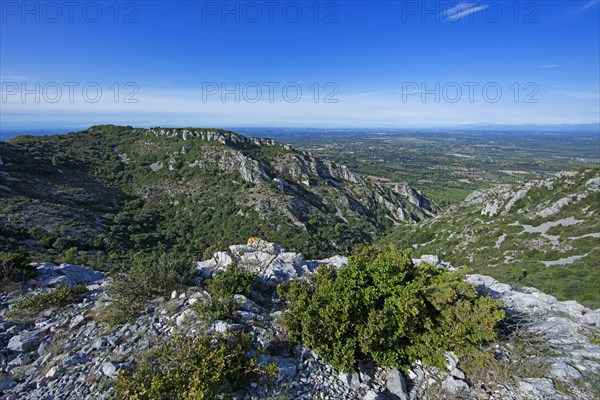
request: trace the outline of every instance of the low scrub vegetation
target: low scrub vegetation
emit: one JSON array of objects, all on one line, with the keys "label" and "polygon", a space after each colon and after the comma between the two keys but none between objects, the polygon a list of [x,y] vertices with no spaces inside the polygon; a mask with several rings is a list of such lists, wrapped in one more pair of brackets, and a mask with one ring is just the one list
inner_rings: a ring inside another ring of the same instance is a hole
[{"label": "low scrub vegetation", "polygon": [[70,286],[68,285],[59,285],[51,291],[28,297],[21,302],[16,304],[8,314],[7,317],[12,319],[25,321],[33,318],[42,311],[67,305],[77,301],[81,295],[87,292],[87,288],[83,285]]},{"label": "low scrub vegetation", "polygon": [[153,352],[139,363],[133,371],[124,371],[119,375],[114,398],[119,399],[136,399],[140,400],[161,399],[217,399],[228,398],[234,391],[245,387],[252,378],[274,373],[276,369],[275,365],[257,366],[257,360],[246,355],[251,352],[252,346],[251,339],[246,335],[239,333],[213,337],[204,334],[195,339],[187,337],[176,337]]},{"label": "low scrub vegetation", "polygon": [[35,277],[36,273],[35,267],[28,265],[26,257],[22,254],[7,252],[0,252],[0,285],[4,286],[11,283],[20,283],[28,279]]},{"label": "low scrub vegetation", "polygon": [[443,366],[445,362],[444,352],[450,350],[460,355],[477,352],[482,343],[496,338],[496,326],[504,317],[500,303],[488,297],[478,297],[473,287],[463,281],[463,275],[425,264],[415,268],[408,251],[401,251],[392,246],[378,247],[361,246],[349,259],[349,263],[337,270],[331,266],[319,268],[318,272],[307,280],[298,280],[279,287],[279,295],[289,303],[289,309],[283,315],[283,320],[292,339],[300,341],[312,348],[331,365],[343,371],[354,370],[360,361],[373,360],[381,365],[406,368],[416,359],[421,359],[430,365]]},{"label": "low scrub vegetation", "polygon": [[116,275],[108,291],[114,300],[102,314],[100,319],[111,325],[118,325],[126,322],[135,317],[152,297],[168,296],[171,291],[179,289],[191,280],[195,272],[191,261],[184,257],[180,258],[165,253],[146,255],[139,253],[133,257],[131,269],[125,274]]},{"label": "low scrub vegetation", "polygon": [[255,277],[254,273],[243,269],[234,264],[225,271],[216,272],[214,277],[209,281],[207,289],[212,298],[204,302],[199,302],[194,305],[194,308],[199,317],[207,322],[216,320],[234,321],[238,307],[234,299],[234,295],[239,294],[246,296],[250,294],[251,287]]},{"label": "low scrub vegetation", "polygon": [[252,272],[241,268],[236,265],[231,265],[226,271],[220,272],[216,272],[214,276],[208,284],[208,290],[211,295],[221,298],[232,297],[236,294],[240,294],[246,296],[250,293],[251,286],[254,280],[255,276]]}]

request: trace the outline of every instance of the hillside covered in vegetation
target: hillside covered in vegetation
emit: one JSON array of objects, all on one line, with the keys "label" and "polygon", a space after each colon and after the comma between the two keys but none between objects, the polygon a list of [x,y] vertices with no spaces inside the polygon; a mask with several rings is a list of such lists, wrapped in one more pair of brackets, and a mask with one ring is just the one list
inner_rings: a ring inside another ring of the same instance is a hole
[{"label": "hillside covered in vegetation", "polygon": [[310,153],[299,151],[272,140],[246,137],[228,131],[209,129],[145,129],[108,125],[92,127],[82,132],[49,136],[22,136],[0,143],[0,249],[24,253],[44,253],[47,259],[86,263],[106,270],[136,251],[151,249],[167,249],[172,252],[193,255],[197,258],[253,236],[260,236],[311,256],[346,255],[356,243],[369,243],[386,229],[396,224],[406,225],[432,216],[440,209],[420,193],[405,185],[390,188],[350,171],[344,166],[314,158]]},{"label": "hillside covered in vegetation", "polygon": [[406,246],[413,246],[415,254],[435,254],[456,266],[467,266],[476,272],[490,275],[503,282],[525,286],[532,286],[565,300],[575,299],[592,308],[600,307],[600,193],[600,169],[595,166],[574,171],[561,172],[551,177],[514,186],[500,186],[471,193],[465,201],[448,209],[444,213],[409,230],[396,229],[383,240]]}]

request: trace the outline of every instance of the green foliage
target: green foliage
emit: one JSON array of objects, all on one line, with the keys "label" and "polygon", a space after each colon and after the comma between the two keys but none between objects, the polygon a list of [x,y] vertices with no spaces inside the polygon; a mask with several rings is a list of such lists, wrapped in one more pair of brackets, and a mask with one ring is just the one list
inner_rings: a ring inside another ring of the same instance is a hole
[{"label": "green foliage", "polygon": [[[14,200],[0,199],[0,209],[6,209],[6,214],[19,210],[22,215],[34,214],[39,216],[30,234],[0,227],[0,234],[12,240],[0,242],[0,248],[21,251],[22,240],[35,238],[61,260],[61,255],[76,246],[79,250],[78,263],[93,262],[93,267],[106,270],[114,269],[114,259],[125,260],[132,252],[149,251],[161,243],[176,252],[211,256],[214,249],[221,249],[234,243],[240,243],[250,236],[259,236],[280,244],[290,251],[302,251],[309,258],[322,258],[333,254],[347,254],[356,243],[371,243],[372,236],[391,223],[381,208],[372,214],[349,212],[349,205],[338,204],[344,218],[338,217],[335,203],[345,203],[345,189],[334,189],[325,182],[306,191],[300,184],[293,196],[298,198],[293,206],[296,217],[304,226],[291,223],[288,204],[289,194],[281,193],[273,182],[245,182],[238,171],[224,172],[223,159],[234,160],[241,155],[259,161],[261,168],[274,175],[274,167],[283,165],[288,156],[300,154],[281,146],[253,146],[244,144],[225,144],[198,139],[185,141],[179,136],[155,136],[149,130],[113,125],[94,126],[82,132],[42,137],[20,136],[12,139],[2,149],[3,156],[9,150],[11,158],[22,157],[21,164],[33,166],[19,173],[27,173],[23,182],[37,178],[44,183],[60,186],[60,194],[56,198],[41,200],[35,194],[35,187],[22,184]],[[160,160],[165,168],[152,172],[149,165]],[[58,213],[65,217],[59,220],[42,217]],[[52,160],[64,170],[64,174],[57,173]],[[367,198],[368,194],[362,200],[376,205]],[[69,215],[80,215],[81,218],[70,218]],[[181,132],[181,129],[168,128],[172,131]]]},{"label": "green foliage", "polygon": [[32,296],[27,297],[22,301],[14,306],[8,314],[7,317],[15,320],[24,321],[31,319],[44,310],[65,306],[77,301],[81,295],[87,292],[87,288],[83,285],[70,286],[68,285],[59,285],[51,291]]},{"label": "green foliage", "polygon": [[167,253],[149,254],[138,253],[133,257],[132,266],[128,272],[115,276],[112,284],[108,289],[109,294],[113,297],[113,301],[101,317],[102,320],[112,325],[125,323],[136,315],[146,304],[148,300],[154,297],[167,296],[173,290],[179,289],[189,282],[196,272],[190,260],[184,257],[179,258]]},{"label": "green foliage", "polygon": [[272,372],[274,368],[256,367],[256,358],[250,358],[246,356],[251,350],[251,340],[247,335],[239,334],[212,337],[204,334],[194,339],[187,337],[176,337],[156,350],[148,359],[141,362],[134,371],[125,371],[120,374],[117,383],[114,398],[119,399],[156,400],[197,399],[218,399],[227,398],[236,390],[243,388],[253,377]]},{"label": "green foliage", "polygon": [[[576,300],[585,306],[594,309],[600,307],[600,271],[597,260],[600,255],[597,235],[600,224],[600,193],[589,189],[587,182],[600,176],[600,168],[588,167],[577,171],[577,175],[549,178],[553,185],[533,185],[524,196],[505,214],[503,209],[498,215],[486,216],[481,214],[482,204],[460,204],[439,217],[417,225],[410,229],[400,226],[392,229],[379,241],[405,247],[416,244],[416,255],[435,254],[456,266],[469,266],[475,273],[489,275],[502,282],[518,286],[532,286],[561,300]],[[526,231],[525,224],[534,227],[554,222],[555,224],[544,233]],[[541,216],[538,212],[555,204],[563,204],[557,211],[548,216]],[[566,263],[545,266],[544,262],[562,260]],[[576,224],[560,223],[564,219],[576,219]],[[569,202],[563,203],[565,198],[572,198]],[[519,185],[512,190],[520,190]],[[588,193],[580,198],[581,193]]]},{"label": "green foliage", "polygon": [[225,271],[218,271],[209,282],[208,286],[208,290],[211,296],[219,298],[233,297],[233,295],[238,294],[246,296],[250,293],[251,286],[255,278],[255,274],[250,271],[241,268],[234,264]]},{"label": "green foliage", "polygon": [[234,321],[236,317],[238,306],[234,299],[234,295],[237,294],[248,296],[255,278],[255,274],[249,271],[243,269],[234,264],[225,271],[216,272],[212,279],[208,282],[208,288],[211,298],[206,301],[197,302],[193,307],[199,317],[206,322],[211,322],[215,320]]},{"label": "green foliage", "polygon": [[19,283],[36,276],[36,268],[27,264],[27,259],[24,255],[10,252],[0,252],[0,284],[13,283]]},{"label": "green foliage", "polygon": [[487,297],[478,297],[473,287],[463,281],[462,275],[424,264],[417,268],[413,265],[408,251],[400,251],[393,247],[372,247],[360,246],[349,259],[348,263],[336,271],[332,266],[320,267],[317,273],[306,281],[299,280],[278,288],[278,292],[291,306],[282,316],[292,339],[302,341],[335,367],[345,371],[353,370],[359,361],[371,359],[382,365],[406,368],[417,358],[436,366],[444,366],[444,351],[451,350],[460,355],[475,352],[482,343],[496,338],[496,324],[505,317],[499,303]]},{"label": "green foliage", "polygon": [[192,306],[199,319],[209,324],[216,320],[235,322],[237,316],[238,306],[233,297],[228,297],[222,298],[212,297],[205,301],[199,301]]},{"label": "green foliage", "polygon": [[78,248],[76,247],[71,247],[65,251],[62,257],[61,262],[67,264],[75,264],[76,262],[78,252]]},{"label": "green foliage", "polygon": [[[546,377],[548,372],[548,362],[538,355],[528,355],[512,351],[508,357],[504,360],[498,360],[494,355],[494,351],[488,350],[476,354],[468,354],[461,359],[461,369],[472,382],[485,382],[491,380],[495,382],[510,382],[517,384],[516,377],[539,378]],[[511,345],[516,345],[512,341]],[[520,347],[517,344],[516,348]]]}]

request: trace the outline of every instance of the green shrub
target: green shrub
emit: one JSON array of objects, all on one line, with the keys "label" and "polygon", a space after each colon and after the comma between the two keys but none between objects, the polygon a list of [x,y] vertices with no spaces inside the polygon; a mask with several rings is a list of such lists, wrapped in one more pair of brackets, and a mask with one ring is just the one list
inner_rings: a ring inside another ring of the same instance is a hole
[{"label": "green shrub", "polygon": [[216,320],[235,321],[238,306],[234,300],[234,295],[239,294],[246,296],[250,294],[252,284],[255,278],[255,274],[249,271],[243,269],[234,264],[224,271],[216,272],[212,279],[208,282],[208,291],[212,297],[207,301],[199,302],[194,305],[194,309],[199,317],[207,323]]},{"label": "green shrub", "polygon": [[233,322],[236,318],[238,309],[238,305],[234,300],[233,296],[222,298],[212,297],[205,301],[196,302],[193,306],[195,312],[202,321],[209,323],[216,320],[228,321]]},{"label": "green shrub", "polygon": [[251,340],[247,335],[236,333],[229,336],[218,336],[214,337],[204,334],[195,339],[185,337],[176,337],[153,352],[149,357],[138,364],[136,370],[123,372],[119,375],[114,396],[117,399],[220,399],[245,386],[252,377],[273,371],[273,366],[263,367],[256,367],[256,359],[247,357],[251,349]]},{"label": "green shrub", "polygon": [[28,297],[15,305],[7,315],[7,317],[15,320],[22,321],[31,319],[41,312],[45,310],[59,307],[63,307],[79,300],[80,296],[88,291],[85,285],[80,285],[73,286],[65,285],[59,285],[51,291]]},{"label": "green shrub", "polygon": [[290,307],[282,316],[292,339],[301,341],[313,349],[331,365],[343,371],[352,371],[360,360],[373,360],[382,365],[406,368],[417,358],[440,368],[445,363],[444,351],[451,350],[460,355],[477,351],[481,344],[496,337],[496,324],[504,318],[500,303],[487,297],[478,297],[473,286],[463,281],[463,275],[425,264],[417,268],[412,263],[409,251],[400,251],[393,247],[372,247],[360,246],[349,259],[348,263],[336,271],[332,266],[323,266],[306,281],[298,280],[279,287],[278,291],[281,297],[289,302]]},{"label": "green shrub", "polygon": [[255,277],[254,273],[243,269],[234,264],[225,271],[215,273],[214,277],[209,281],[208,290],[211,296],[222,298],[231,297],[236,294],[240,294],[246,296],[250,293],[251,286]]},{"label": "green shrub", "polygon": [[36,277],[36,268],[27,264],[27,260],[24,255],[16,253],[4,252],[0,252],[0,283],[18,282],[22,282],[28,279]]},{"label": "green shrub", "polygon": [[76,247],[71,247],[65,251],[61,259],[61,262],[67,264],[75,264],[78,254],[78,248]]},{"label": "green shrub", "polygon": [[128,273],[116,275],[112,283],[107,290],[114,300],[101,317],[103,321],[113,325],[125,323],[136,315],[146,304],[148,300],[154,297],[168,296],[171,291],[179,289],[189,282],[195,274],[195,270],[191,261],[186,258],[177,258],[166,253],[146,255],[139,253],[132,257],[132,266]]}]

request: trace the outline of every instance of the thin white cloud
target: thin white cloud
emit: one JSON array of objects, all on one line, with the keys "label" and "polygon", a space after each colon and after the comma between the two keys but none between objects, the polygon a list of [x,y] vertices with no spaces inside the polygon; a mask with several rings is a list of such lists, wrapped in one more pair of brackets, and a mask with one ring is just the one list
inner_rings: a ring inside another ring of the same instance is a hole
[{"label": "thin white cloud", "polygon": [[484,10],[489,7],[489,4],[482,4],[478,5],[474,3],[464,2],[449,9],[442,11],[439,16],[450,22],[455,22],[459,20],[469,16],[480,11]]},{"label": "thin white cloud", "polygon": [[554,91],[549,93],[555,95],[560,95],[577,99],[582,100],[595,100],[600,99],[600,94],[597,92],[579,92],[567,91],[569,92],[561,91]]},{"label": "thin white cloud", "polygon": [[[335,95],[339,103],[315,102],[311,93],[306,93],[298,103],[290,103],[277,98],[271,103],[265,94],[262,100],[255,103],[244,101],[236,102],[231,95],[224,103],[219,95],[204,99],[201,90],[165,90],[161,88],[149,89],[138,92],[139,103],[114,102],[112,92],[107,91],[100,101],[93,103],[83,101],[79,93],[72,104],[65,93],[56,104],[45,101],[35,102],[33,96],[28,96],[24,102],[20,95],[8,95],[2,106],[3,111],[0,117],[3,126],[46,121],[53,119],[85,124],[99,121],[130,124],[193,126],[370,126],[414,126],[454,124],[469,121],[492,123],[585,123],[597,121],[600,117],[595,102],[599,99],[583,92],[557,92],[560,96],[540,97],[540,103],[532,104],[514,101],[513,96],[507,92],[498,103],[491,103],[477,96],[470,102],[468,93],[464,92],[460,101],[454,104],[443,97],[438,101],[433,95],[413,94],[403,95],[400,90]],[[584,100],[574,101],[565,96],[578,96]]]},{"label": "thin white cloud", "polygon": [[556,68],[560,66],[557,64],[544,64],[546,65],[542,65],[539,67],[545,69]]},{"label": "thin white cloud", "polygon": [[579,11],[584,11],[593,7],[600,4],[600,0],[590,0],[582,7],[581,7]]}]

